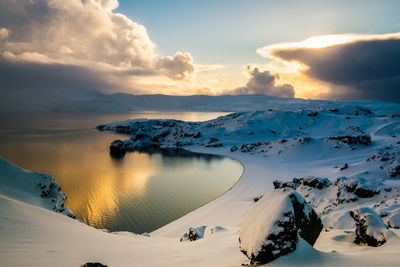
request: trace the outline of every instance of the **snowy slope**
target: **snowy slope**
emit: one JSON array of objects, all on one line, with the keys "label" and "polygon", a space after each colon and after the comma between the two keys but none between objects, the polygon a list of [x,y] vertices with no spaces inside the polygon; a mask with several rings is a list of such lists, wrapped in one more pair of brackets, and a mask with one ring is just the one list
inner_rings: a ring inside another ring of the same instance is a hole
[{"label": "snowy slope", "polygon": [[[212,202],[155,231],[148,237],[126,233],[108,233],[94,229],[69,218],[32,205],[39,204],[35,199],[20,199],[9,189],[1,191],[0,207],[0,237],[2,241],[0,256],[6,266],[26,265],[39,266],[75,266],[92,260],[115,266],[239,266],[250,262],[240,251],[238,239],[243,218],[254,204],[254,200],[273,190],[275,180],[292,187],[312,205],[321,217],[324,227],[314,247],[300,240],[296,251],[271,262],[270,266],[361,266],[398,266],[400,243],[399,235],[400,201],[399,145],[400,137],[400,105],[377,102],[326,102],[322,105],[306,104],[302,109],[292,103],[276,100],[275,109],[234,113],[214,120],[199,123],[170,120],[138,120],[119,122],[102,125],[99,129],[121,131],[129,134],[121,147],[126,150],[144,149],[149,146],[176,147],[199,152],[230,156],[243,164],[244,172],[240,180],[227,192]],[[356,222],[350,217],[350,212],[367,207],[382,217],[383,223],[389,227],[386,243],[378,247],[354,244]],[[191,227],[202,229],[220,229],[210,234],[204,234],[201,239],[191,242],[179,242],[182,236]],[[320,189],[303,182],[296,183],[295,177],[320,177],[330,182]]]},{"label": "snowy slope", "polygon": [[0,196],[6,196],[13,199],[29,203],[51,210],[61,213],[70,217],[75,217],[73,213],[66,207],[63,205],[66,199],[66,195],[60,191],[61,189],[57,182],[53,179],[52,179],[50,175],[24,170],[16,166],[1,158],[0,159]]}]

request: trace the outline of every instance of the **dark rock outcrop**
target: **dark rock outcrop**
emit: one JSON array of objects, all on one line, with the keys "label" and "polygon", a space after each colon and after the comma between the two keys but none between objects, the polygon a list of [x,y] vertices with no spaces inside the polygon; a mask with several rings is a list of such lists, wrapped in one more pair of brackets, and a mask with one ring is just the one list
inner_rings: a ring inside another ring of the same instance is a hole
[{"label": "dark rock outcrop", "polygon": [[121,157],[125,155],[126,151],[126,149],[124,147],[124,142],[120,140],[116,140],[111,143],[109,148],[110,150],[110,154],[113,156],[117,157]]}]

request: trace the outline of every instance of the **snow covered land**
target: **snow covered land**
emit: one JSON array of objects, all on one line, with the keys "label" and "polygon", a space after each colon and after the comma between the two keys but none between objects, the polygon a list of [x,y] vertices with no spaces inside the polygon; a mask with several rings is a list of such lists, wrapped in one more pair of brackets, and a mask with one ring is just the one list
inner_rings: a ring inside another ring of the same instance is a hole
[{"label": "snow covered land", "polygon": [[400,105],[373,101],[355,102],[314,101],[276,98],[258,102],[256,98],[242,105],[236,103],[223,105],[239,112],[204,122],[186,122],[174,120],[134,120],[115,122],[98,126],[99,130],[116,131],[127,134],[126,140],[114,141],[110,147],[110,151],[121,156],[130,151],[154,148],[179,148],[191,151],[229,156],[241,162],[245,168],[242,177],[229,191],[210,203],[151,233],[141,235],[125,232],[110,232],[95,229],[69,217],[52,211],[56,210],[71,215],[62,204],[49,205],[64,195],[51,191],[54,197],[48,198],[41,190],[48,188],[50,177],[22,170],[3,160],[0,165],[0,234],[1,242],[0,257],[2,266],[78,266],[87,262],[98,262],[110,266],[240,266],[244,264],[257,263],[271,266],[398,266],[400,261],[400,114]]}]

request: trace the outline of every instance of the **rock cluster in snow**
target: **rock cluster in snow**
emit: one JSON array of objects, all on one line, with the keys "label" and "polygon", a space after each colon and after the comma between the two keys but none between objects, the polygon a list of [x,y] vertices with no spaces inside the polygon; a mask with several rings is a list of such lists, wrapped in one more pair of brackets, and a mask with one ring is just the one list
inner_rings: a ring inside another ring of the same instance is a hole
[{"label": "rock cluster in snow", "polygon": [[196,241],[196,240],[210,237],[212,235],[217,232],[225,230],[224,229],[224,228],[220,226],[211,227],[209,226],[200,226],[198,227],[190,227],[188,232],[183,234],[181,238],[180,239],[181,242],[186,241]]},{"label": "rock cluster in snow", "polygon": [[305,200],[301,195],[294,191],[285,189],[271,191],[262,197],[249,211],[242,224],[239,241],[241,251],[250,259],[252,264],[259,263],[267,263],[283,255],[285,255],[295,250],[299,236],[313,246],[323,227],[321,220],[314,210]]},{"label": "rock cluster in snow", "polygon": [[276,189],[289,187],[293,189],[296,189],[301,185],[319,189],[322,189],[329,186],[331,183],[329,179],[328,178],[312,177],[305,177],[301,178],[293,178],[293,180],[288,182],[284,182],[277,180],[273,181],[274,188]]},{"label": "rock cluster in snow", "polygon": [[394,145],[390,145],[378,148],[376,153],[365,160],[368,162],[379,162],[380,167],[381,169],[386,171],[387,175],[392,178],[396,178],[400,177],[400,149],[399,145],[400,141],[399,141]]},{"label": "rock cluster in snow", "polygon": [[342,143],[352,145],[363,145],[367,146],[371,144],[371,137],[368,135],[362,135],[352,136],[349,135],[345,136],[340,136],[328,137],[328,140],[336,140]]}]

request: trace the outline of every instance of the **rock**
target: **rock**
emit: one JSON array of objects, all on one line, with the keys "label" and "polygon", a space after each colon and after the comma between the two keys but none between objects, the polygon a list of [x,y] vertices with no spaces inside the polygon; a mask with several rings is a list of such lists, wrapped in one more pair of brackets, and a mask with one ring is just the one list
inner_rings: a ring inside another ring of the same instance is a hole
[{"label": "rock", "polygon": [[279,180],[275,180],[273,181],[274,189],[288,188],[292,188],[292,189],[296,190],[297,188],[300,184],[300,179],[294,177],[292,181],[284,182],[283,182]]},{"label": "rock", "polygon": [[193,135],[193,138],[199,138],[201,136],[201,132],[197,132],[197,133]]},{"label": "rock", "polygon": [[83,264],[85,265],[80,265],[83,267],[106,267],[108,266],[98,262],[90,262],[88,263]]},{"label": "rock", "polygon": [[303,185],[308,186],[313,188],[322,189],[329,186],[331,183],[328,178],[310,177],[303,177],[305,178],[300,178],[300,181]]},{"label": "rock", "polygon": [[232,146],[230,149],[231,152],[234,152],[238,150],[238,147],[236,146]]},{"label": "rock", "polygon": [[110,153],[112,156],[121,157],[125,155],[126,151],[124,147],[124,142],[120,140],[114,140],[110,145]]},{"label": "rock", "polygon": [[307,115],[307,116],[311,117],[318,116],[318,111],[310,111]]},{"label": "rock", "polygon": [[340,168],[340,171],[342,171],[349,168],[349,167],[348,163],[345,163],[343,167]]},{"label": "rock", "polygon": [[397,165],[392,167],[388,170],[387,174],[389,174],[387,175],[393,178],[399,177],[400,175],[400,165]]},{"label": "rock", "polygon": [[369,198],[380,193],[380,190],[376,190],[372,188],[369,188],[365,186],[361,185],[357,185],[353,193],[359,197],[364,198]]},{"label": "rock", "polygon": [[260,200],[263,196],[263,195],[259,196],[258,196],[253,199],[254,202],[256,202]]},{"label": "rock", "polygon": [[288,182],[283,182],[278,180],[274,180],[273,183],[275,189],[282,188],[286,188],[288,187],[296,190],[300,185],[302,185],[318,189],[322,189],[329,186],[331,184],[330,179],[317,177],[309,176],[310,177],[295,178],[291,179],[293,180]]},{"label": "rock", "polygon": [[120,133],[129,134],[131,130],[129,126],[117,126],[116,128],[115,126],[115,131],[119,132]]},{"label": "rock", "polygon": [[328,137],[328,140],[336,140],[343,143],[351,145],[354,144],[354,145],[361,144],[367,146],[371,144],[371,137],[368,135],[362,135],[352,136],[349,135],[345,136],[340,136]]},{"label": "rock", "polygon": [[97,128],[96,129],[100,131],[103,131],[107,129],[106,125],[99,125],[95,127]]},{"label": "rock", "polygon": [[356,210],[350,211],[350,215],[356,222],[356,228],[355,233],[356,235],[354,243],[359,244],[365,244],[375,247],[383,245],[387,240],[386,236],[387,236],[388,229],[387,225],[383,222],[382,218],[372,210],[368,208],[362,208]]},{"label": "rock", "polygon": [[183,241],[194,241],[198,239],[203,236],[204,231],[205,227],[206,226],[200,226],[202,227],[194,228],[190,227],[188,233],[185,233],[180,239],[181,243]]},{"label": "rock", "polygon": [[335,184],[337,187],[337,197],[336,201],[340,204],[346,202],[353,202],[358,200],[358,198],[369,198],[374,196],[380,193],[380,189],[377,189],[377,184],[369,182],[365,179],[361,177],[354,177],[350,179],[346,177],[340,177],[336,180]]},{"label": "rock", "polygon": [[145,139],[150,139],[150,136],[146,134],[141,133],[136,135],[135,135],[130,138],[134,141],[137,141]]},{"label": "rock", "polygon": [[305,200],[301,195],[294,191],[285,189],[279,189],[268,193],[256,203],[249,211],[242,224],[239,241],[241,251],[251,260],[251,264],[263,263],[267,263],[279,257],[287,254],[295,250],[299,236],[313,246],[323,227],[321,220],[314,210]]},{"label": "rock", "polygon": [[186,241],[195,241],[199,239],[206,238],[210,237],[212,235],[216,232],[224,230],[224,228],[219,226],[212,227],[208,226],[201,226],[194,228],[195,227],[190,227],[188,232],[183,234],[181,238],[180,239],[181,242]]}]

